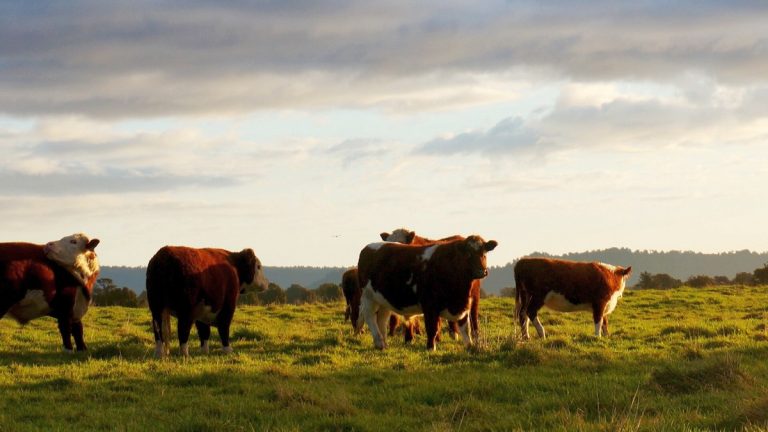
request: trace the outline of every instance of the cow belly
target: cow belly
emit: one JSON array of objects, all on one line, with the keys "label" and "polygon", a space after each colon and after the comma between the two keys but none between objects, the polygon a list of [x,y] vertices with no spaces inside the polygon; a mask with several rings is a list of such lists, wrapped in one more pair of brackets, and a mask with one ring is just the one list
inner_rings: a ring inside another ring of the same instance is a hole
[{"label": "cow belly", "polygon": [[417,315],[422,315],[423,313],[422,309],[420,304],[416,304],[399,308],[394,307],[380,292],[374,291],[373,296],[374,301],[390,310],[397,312],[397,313],[406,317],[409,317]]},{"label": "cow belly", "polygon": [[31,290],[26,293],[25,297],[9,309],[8,314],[21,324],[25,324],[33,319],[47,315],[50,311],[50,307],[43,294],[43,290]]},{"label": "cow belly", "polygon": [[199,321],[204,323],[211,324],[215,321],[219,311],[213,312],[211,306],[205,304],[201,302],[197,304],[193,310],[193,314],[192,315],[193,321]]},{"label": "cow belly", "polygon": [[576,304],[572,303],[563,295],[554,291],[550,291],[546,296],[543,303],[549,308],[556,311],[565,312],[582,311],[591,310],[591,305],[587,303]]}]

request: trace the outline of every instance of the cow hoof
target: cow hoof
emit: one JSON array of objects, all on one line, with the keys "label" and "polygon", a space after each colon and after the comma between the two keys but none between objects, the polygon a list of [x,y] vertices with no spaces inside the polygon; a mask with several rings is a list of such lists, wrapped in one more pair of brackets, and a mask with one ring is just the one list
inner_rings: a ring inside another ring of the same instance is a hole
[{"label": "cow hoof", "polygon": [[74,354],[74,350],[73,349],[63,348],[63,352],[69,354]]},{"label": "cow hoof", "polygon": [[223,347],[222,350],[225,354],[229,354],[233,353],[233,348],[230,346],[225,346],[227,347]]},{"label": "cow hoof", "polygon": [[209,354],[209,350],[210,351],[208,342],[206,340],[201,346],[201,352],[204,354]]}]

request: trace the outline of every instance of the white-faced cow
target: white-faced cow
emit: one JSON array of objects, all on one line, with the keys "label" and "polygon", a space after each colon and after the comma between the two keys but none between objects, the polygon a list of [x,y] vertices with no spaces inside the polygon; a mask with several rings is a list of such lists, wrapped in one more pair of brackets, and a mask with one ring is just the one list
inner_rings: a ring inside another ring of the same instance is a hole
[{"label": "white-faced cow", "polygon": [[471,306],[471,293],[473,280],[483,278],[487,275],[486,252],[493,250],[497,245],[496,241],[484,241],[481,236],[474,235],[462,240],[426,246],[417,246],[386,242],[370,244],[361,251],[358,263],[358,285],[363,288],[358,326],[362,326],[363,320],[368,326],[376,347],[383,350],[386,346],[386,335],[382,331],[392,311],[410,317],[423,314],[427,333],[427,349],[434,350],[439,318],[460,322],[460,331],[466,345],[472,345],[472,340],[467,328],[467,319]]},{"label": "white-faced cow", "polygon": [[87,349],[83,335],[83,328],[81,320],[90,305],[94,285],[99,273],[99,261],[94,249],[99,243],[99,239],[92,239],[86,235],[79,233],[42,245],[27,243],[0,243],[0,316],[9,315],[23,325],[33,319],[43,316],[51,316],[57,319],[65,351],[73,352],[72,337],[74,337],[76,349],[81,352]]},{"label": "white-faced cow", "polygon": [[161,357],[170,353],[170,315],[176,316],[178,336],[182,355],[189,356],[188,341],[192,325],[196,325],[203,353],[209,351],[210,328],[213,324],[218,330],[224,353],[232,352],[229,340],[229,331],[239,295],[247,285],[255,284],[258,290],[265,290],[269,283],[264,276],[261,264],[251,248],[236,252],[211,248],[198,249],[176,246],[167,246],[160,249],[149,262],[147,269],[146,289],[156,344],[155,355]]},{"label": "white-faced cow", "polygon": [[631,267],[625,268],[597,262],[578,262],[541,258],[522,258],[516,264],[514,270],[516,289],[516,316],[521,326],[523,338],[528,338],[528,328],[529,320],[533,322],[539,337],[545,337],[545,331],[538,317],[538,311],[545,305],[549,308],[560,312],[583,311],[592,311],[595,327],[595,336],[608,335],[608,315],[612,313],[624,291],[626,282],[631,273]]}]

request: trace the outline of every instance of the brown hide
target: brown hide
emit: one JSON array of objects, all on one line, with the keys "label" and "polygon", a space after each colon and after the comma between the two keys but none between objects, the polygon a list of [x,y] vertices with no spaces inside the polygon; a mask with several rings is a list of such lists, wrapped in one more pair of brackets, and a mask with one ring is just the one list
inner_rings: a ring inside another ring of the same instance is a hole
[{"label": "brown hide", "polygon": [[587,305],[593,313],[594,323],[602,325],[603,331],[607,333],[607,318],[603,312],[614,293],[622,288],[623,280],[630,275],[631,269],[616,266],[614,271],[596,262],[579,262],[542,258],[522,258],[516,264],[514,269],[516,289],[516,309],[517,317],[523,329],[523,336],[527,338],[527,318],[536,322],[538,312],[545,303],[545,299],[550,292],[560,294],[572,305]]},{"label": "brown hide", "polygon": [[[164,320],[164,312],[169,312],[178,318],[178,337],[183,351],[187,343],[192,324],[196,323],[202,346],[206,347],[210,335],[210,325],[217,325],[222,345],[226,350],[229,345],[229,330],[242,285],[252,283],[255,277],[257,260],[251,248],[238,252],[231,252],[223,249],[209,248],[198,249],[178,246],[167,246],[160,249],[148,263],[146,286],[148,303],[152,314],[153,330],[156,342],[166,346],[170,343],[163,329],[168,325]],[[216,318],[207,319],[214,313]],[[157,355],[162,356],[162,352],[156,351]]]},{"label": "brown hide", "polygon": [[93,274],[84,286],[69,272],[60,265],[48,259],[45,254],[43,245],[17,242],[13,243],[0,243],[0,316],[7,314],[25,324],[27,319],[8,312],[20,304],[28,293],[39,290],[49,309],[47,315],[57,319],[64,350],[73,351],[72,338],[74,337],[76,350],[82,351],[87,349],[83,336],[81,317],[74,317],[74,308],[78,292],[82,293],[84,298],[89,300],[98,274]]}]

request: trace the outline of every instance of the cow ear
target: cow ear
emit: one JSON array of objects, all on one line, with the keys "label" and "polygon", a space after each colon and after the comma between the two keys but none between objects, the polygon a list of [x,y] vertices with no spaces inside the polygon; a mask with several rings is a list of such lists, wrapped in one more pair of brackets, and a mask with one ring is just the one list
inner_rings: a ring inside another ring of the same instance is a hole
[{"label": "cow ear", "polygon": [[416,234],[415,231],[409,231],[407,237],[407,244],[412,244],[414,240]]},{"label": "cow ear", "polygon": [[617,272],[620,276],[626,276],[630,274],[632,270],[632,268],[630,265],[629,267],[622,269],[618,269]]},{"label": "cow ear", "polygon": [[92,239],[87,243],[86,248],[88,250],[89,250],[93,251],[95,248],[100,242],[100,240],[98,239]]},{"label": "cow ear", "polygon": [[498,245],[498,242],[494,240],[489,240],[491,241],[486,242],[484,246],[484,249],[487,251],[491,251],[495,249]]},{"label": "cow ear", "polygon": [[381,234],[380,232],[380,236],[383,241],[387,241],[387,238],[389,238],[390,234],[386,232],[382,232]]}]

